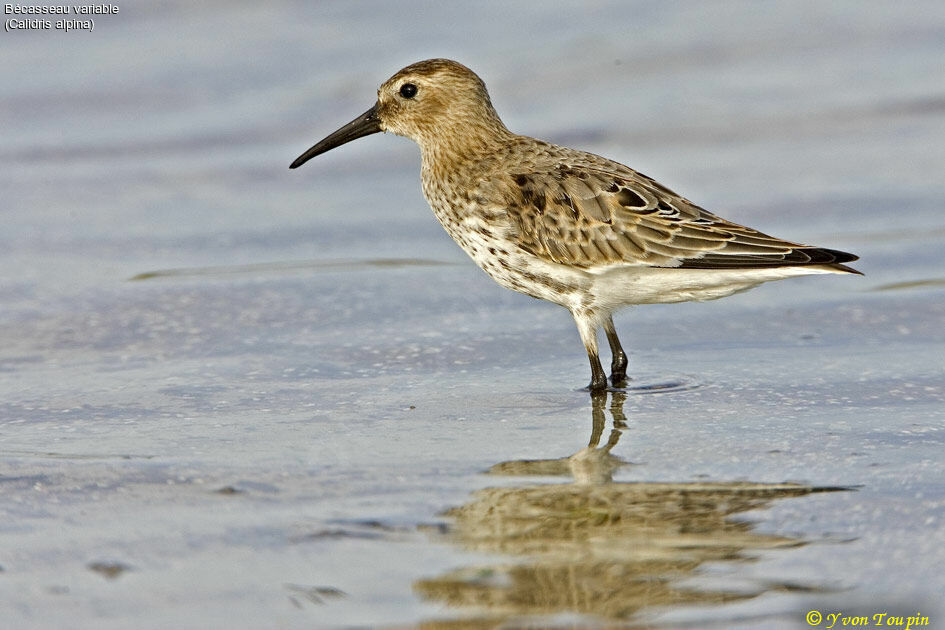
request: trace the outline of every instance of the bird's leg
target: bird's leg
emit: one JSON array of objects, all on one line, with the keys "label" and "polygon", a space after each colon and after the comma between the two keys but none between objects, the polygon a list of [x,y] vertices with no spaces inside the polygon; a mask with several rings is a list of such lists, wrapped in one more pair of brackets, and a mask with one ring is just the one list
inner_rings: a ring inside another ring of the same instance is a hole
[{"label": "bird's leg", "polygon": [[592,374],[592,378],[588,388],[591,392],[599,392],[607,389],[607,379],[606,374],[603,370],[599,359],[597,339],[597,329],[592,314],[581,311],[571,311],[576,323],[583,343],[587,352]]},{"label": "bird's leg", "polygon": [[628,363],[628,359],[621,345],[616,332],[612,316],[608,316],[604,323],[604,327],[606,334],[612,353],[611,376],[611,382],[616,386],[625,382]]},{"label": "bird's leg", "polygon": [[602,367],[598,356],[596,352],[592,353],[589,349],[588,354],[592,375],[591,381],[587,387],[592,393],[606,391],[607,385],[607,377]]}]

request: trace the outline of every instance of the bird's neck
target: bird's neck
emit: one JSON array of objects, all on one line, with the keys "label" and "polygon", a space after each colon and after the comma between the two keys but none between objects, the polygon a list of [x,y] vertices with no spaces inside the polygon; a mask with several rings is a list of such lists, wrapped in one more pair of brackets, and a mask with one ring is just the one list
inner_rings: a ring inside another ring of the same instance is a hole
[{"label": "bird's neck", "polygon": [[421,151],[424,168],[440,171],[454,171],[461,170],[463,166],[472,163],[478,163],[501,152],[515,136],[497,119],[472,124],[458,125],[435,133],[425,134],[418,141]]}]

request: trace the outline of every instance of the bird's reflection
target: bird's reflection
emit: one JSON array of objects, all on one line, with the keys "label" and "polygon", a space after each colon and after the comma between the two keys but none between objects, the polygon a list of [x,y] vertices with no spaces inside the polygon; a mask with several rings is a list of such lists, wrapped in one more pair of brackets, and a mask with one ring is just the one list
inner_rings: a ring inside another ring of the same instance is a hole
[{"label": "bird's reflection", "polygon": [[604,484],[612,481],[613,473],[627,462],[611,454],[611,450],[615,447],[623,431],[627,428],[624,405],[627,395],[623,392],[613,392],[610,409],[613,420],[613,426],[606,443],[603,447],[599,447],[607,423],[605,411],[607,400],[607,392],[591,393],[592,407],[592,431],[588,446],[568,457],[546,460],[517,460],[498,463],[489,469],[488,474],[515,476],[572,476],[577,484]]},{"label": "bird's reflection", "polygon": [[672,483],[614,482],[613,474],[627,463],[611,453],[627,426],[623,409],[626,393],[613,392],[609,409],[614,422],[605,445],[599,447],[606,427],[607,393],[592,397],[593,428],[589,445],[571,456],[557,459],[501,462],[487,472],[507,476],[572,476],[574,482],[489,488],[476,492],[470,502],[447,512],[453,523],[444,534],[450,542],[467,550],[507,556],[502,562],[464,568],[413,584],[424,599],[442,602],[469,615],[460,619],[427,621],[425,628],[489,627],[515,618],[567,614],[586,615],[626,623],[648,608],[676,605],[721,603],[749,598],[774,590],[817,590],[816,586],[771,582],[748,587],[709,590],[681,585],[684,579],[695,577],[700,566],[707,562],[741,563],[750,560],[752,551],[805,545],[802,539],[754,532],[754,524],[731,516],[767,506],[773,500],[838,489],[789,484],[731,483]]}]

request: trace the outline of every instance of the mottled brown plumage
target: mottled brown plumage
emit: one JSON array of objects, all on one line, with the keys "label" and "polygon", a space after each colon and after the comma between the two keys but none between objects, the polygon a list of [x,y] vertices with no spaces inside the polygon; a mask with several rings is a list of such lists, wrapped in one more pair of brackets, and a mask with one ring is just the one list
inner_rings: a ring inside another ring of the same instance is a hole
[{"label": "mottled brown plumage", "polygon": [[419,62],[399,71],[379,88],[377,103],[370,110],[309,149],[292,164],[293,169],[318,154],[369,133],[387,131],[414,139],[422,150],[422,190],[436,216],[451,237],[500,285],[563,305],[572,311],[592,366],[591,390],[606,388],[606,379],[597,354],[597,330],[603,325],[613,353],[612,380],[616,386],[626,378],[626,359],[613,325],[612,312],[633,304],[715,299],[777,279],[813,273],[859,273],[843,264],[858,258],[852,254],[785,241],[719,218],[632,168],[593,154],[563,147],[509,132],[493,108],[483,81],[465,66],[450,60],[436,59]]}]

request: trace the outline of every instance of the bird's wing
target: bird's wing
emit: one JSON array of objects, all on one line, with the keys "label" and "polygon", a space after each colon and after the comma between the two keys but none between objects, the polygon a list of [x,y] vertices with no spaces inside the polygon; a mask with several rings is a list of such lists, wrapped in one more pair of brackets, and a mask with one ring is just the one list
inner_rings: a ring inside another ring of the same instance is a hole
[{"label": "bird's wing", "polygon": [[521,248],[545,260],[591,269],[618,264],[657,267],[725,269],[821,264],[836,264],[857,259],[851,254],[789,242],[725,220],[699,207],[653,180],[622,165],[619,170],[597,166],[572,166],[560,163],[547,169],[504,173],[502,187],[505,193],[513,236]]}]

